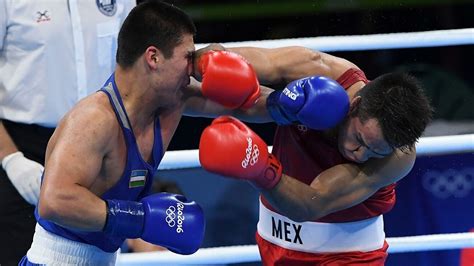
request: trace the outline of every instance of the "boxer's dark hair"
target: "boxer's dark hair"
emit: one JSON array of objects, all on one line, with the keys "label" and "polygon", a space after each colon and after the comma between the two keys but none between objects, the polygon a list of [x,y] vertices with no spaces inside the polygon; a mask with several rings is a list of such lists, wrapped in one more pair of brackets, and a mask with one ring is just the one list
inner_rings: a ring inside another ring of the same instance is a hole
[{"label": "boxer's dark hair", "polygon": [[380,126],[385,139],[392,148],[399,148],[406,151],[414,147],[417,141],[421,136],[427,125],[431,121],[433,114],[433,109],[419,81],[414,77],[405,73],[389,73],[378,77],[370,82],[359,91],[356,95],[362,97],[355,111],[352,115],[357,116],[364,122],[371,118],[375,118],[378,122]]},{"label": "boxer's dark hair", "polygon": [[162,52],[165,58],[172,57],[175,47],[181,43],[184,34],[190,34],[194,35],[196,32],[196,28],[191,18],[182,10],[172,5],[162,2],[148,0],[134,7],[125,20],[120,30],[118,38],[118,47],[116,56],[116,60],[119,65],[125,68],[132,66],[135,62],[145,51],[150,46],[155,46]]}]

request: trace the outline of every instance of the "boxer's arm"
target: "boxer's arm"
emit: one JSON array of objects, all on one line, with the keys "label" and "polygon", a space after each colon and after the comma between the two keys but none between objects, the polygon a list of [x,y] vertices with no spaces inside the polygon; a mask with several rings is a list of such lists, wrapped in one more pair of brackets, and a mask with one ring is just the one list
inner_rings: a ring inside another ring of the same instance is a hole
[{"label": "boxer's arm", "polygon": [[[226,48],[218,44],[213,44],[209,46],[196,51],[196,59],[199,55],[211,50],[226,50],[240,54],[252,65],[256,72],[259,80],[263,84],[274,84],[287,83],[297,79],[313,75],[321,75],[336,79],[348,69],[352,67],[357,69],[357,66],[347,60],[324,53],[312,50],[302,47],[286,47],[269,49],[252,47],[246,47]],[[202,96],[199,82],[193,81],[184,94],[185,109],[184,114],[190,116],[194,116],[214,118],[220,115],[231,115],[247,122],[262,123],[273,121],[266,108],[267,97],[274,90],[261,85],[261,95],[257,101],[256,105],[248,110],[231,110],[224,108],[220,105],[206,99]],[[195,63],[195,75],[199,72]]]},{"label": "boxer's arm", "polygon": [[407,175],[413,166],[415,159],[415,151],[407,154],[397,150],[393,155],[380,159],[372,159],[362,165],[350,164],[343,164],[335,166],[323,172],[317,177],[313,181],[310,186],[306,185],[291,177],[283,175],[281,180],[273,190],[263,191],[262,192],[266,199],[279,211],[295,221],[307,221],[317,219],[334,212],[348,208],[360,203],[368,198],[381,188],[397,181]]},{"label": "boxer's arm", "polygon": [[266,106],[266,100],[269,94],[275,90],[264,86],[260,86],[260,95],[254,106],[248,109],[235,109],[227,108],[215,102],[208,99],[202,95],[200,88],[200,83],[192,78],[190,85],[186,89],[183,97],[184,107],[184,115],[188,116],[214,118],[220,115],[231,115],[247,122],[258,123],[264,123],[273,121],[268,112]]},{"label": "boxer's arm", "polygon": [[348,68],[357,68],[357,66],[347,60],[307,48],[298,46],[291,46],[289,47],[273,48],[269,49],[267,48],[245,47],[225,48],[228,50],[239,54],[252,64],[257,74],[259,79],[262,84],[275,84],[288,83],[294,80],[309,76],[318,75],[329,77],[335,80],[341,76]]},{"label": "boxer's arm", "polygon": [[47,219],[62,226],[85,231],[100,231],[104,226],[106,218],[106,203],[89,190],[99,176],[104,159],[111,149],[111,139],[114,139],[111,132],[117,132],[118,126],[114,123],[110,112],[100,109],[87,98],[79,104],[62,119],[48,146],[46,165],[39,204],[39,213],[42,218]]}]

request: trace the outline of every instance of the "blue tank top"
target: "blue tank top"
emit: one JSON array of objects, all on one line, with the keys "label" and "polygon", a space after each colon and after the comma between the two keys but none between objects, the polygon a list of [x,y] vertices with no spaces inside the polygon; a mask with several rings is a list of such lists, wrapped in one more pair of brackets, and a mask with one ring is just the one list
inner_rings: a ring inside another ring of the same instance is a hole
[{"label": "blue tank top", "polygon": [[[107,81],[104,86],[100,91],[105,92],[108,96],[124,135],[127,148],[127,159],[125,169],[122,176],[116,184],[99,197],[102,199],[115,199],[137,201],[149,194],[153,180],[153,177],[163,156],[163,151],[160,126],[158,116],[155,120],[154,138],[151,164],[144,161],[139,151],[133,131],[115,82],[114,77],[115,72]],[[45,230],[68,239],[96,246],[106,252],[115,252],[121,245],[125,239],[104,234],[103,232],[85,232],[62,227],[54,223],[39,217],[38,208],[36,208],[35,215],[38,222]]]}]

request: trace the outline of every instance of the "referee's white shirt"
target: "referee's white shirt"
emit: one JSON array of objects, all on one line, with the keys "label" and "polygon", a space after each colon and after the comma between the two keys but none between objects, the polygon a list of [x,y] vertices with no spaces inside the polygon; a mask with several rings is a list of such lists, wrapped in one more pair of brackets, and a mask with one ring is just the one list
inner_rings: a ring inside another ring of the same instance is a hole
[{"label": "referee's white shirt", "polygon": [[115,65],[115,55],[119,28],[128,13],[135,5],[135,0],[0,0],[0,118],[27,124],[37,124],[48,127],[55,127],[60,119],[78,100],[99,89],[112,72]]}]

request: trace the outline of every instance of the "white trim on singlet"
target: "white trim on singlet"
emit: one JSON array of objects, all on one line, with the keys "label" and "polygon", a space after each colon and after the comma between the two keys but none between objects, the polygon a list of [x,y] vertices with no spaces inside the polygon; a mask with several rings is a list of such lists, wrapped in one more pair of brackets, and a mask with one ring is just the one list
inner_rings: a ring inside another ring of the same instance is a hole
[{"label": "white trim on singlet", "polygon": [[359,251],[366,252],[382,248],[385,240],[385,235],[383,227],[383,217],[382,215],[368,219],[354,222],[336,223],[306,222],[299,223],[272,211],[265,207],[260,200],[259,221],[257,227],[259,235],[264,239],[274,244],[287,249],[298,251],[314,253],[333,253]]}]

